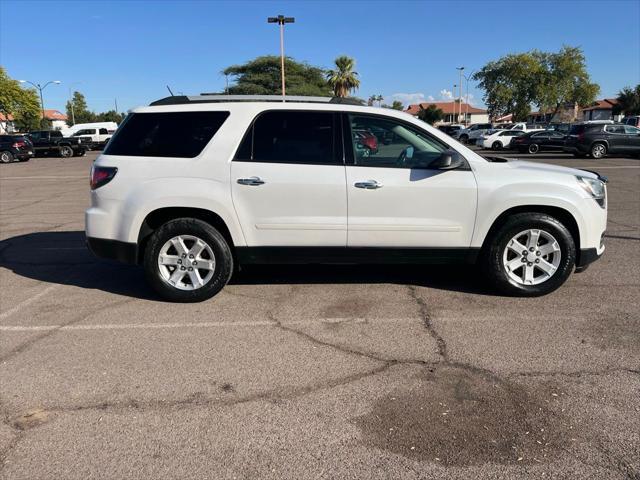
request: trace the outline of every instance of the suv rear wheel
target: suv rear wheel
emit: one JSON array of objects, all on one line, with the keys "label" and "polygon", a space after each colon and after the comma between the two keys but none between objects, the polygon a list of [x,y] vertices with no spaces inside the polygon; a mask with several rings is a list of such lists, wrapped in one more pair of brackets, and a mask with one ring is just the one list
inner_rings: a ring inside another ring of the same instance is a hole
[{"label": "suv rear wheel", "polygon": [[0,153],[0,162],[5,163],[10,163],[14,161],[14,158],[12,153],[8,151],[3,151],[1,152]]},{"label": "suv rear wheel", "polygon": [[73,156],[73,151],[71,147],[69,146],[61,146],[59,149],[59,153],[61,157],[66,158]]},{"label": "suv rear wheel", "polygon": [[576,248],[573,238],[567,228],[555,218],[542,213],[523,213],[513,215],[498,230],[490,241],[483,258],[485,271],[492,284],[500,291],[506,294],[516,296],[539,296],[552,292],[564,283],[574,268],[576,256]]},{"label": "suv rear wheel", "polygon": [[607,146],[602,143],[595,143],[591,148],[591,154],[592,158],[597,159],[599,159],[605,157],[607,153]]},{"label": "suv rear wheel", "polygon": [[153,233],[145,250],[144,267],[147,278],[152,287],[165,299],[176,302],[197,302],[213,297],[227,284],[233,271],[233,259],[228,243],[218,231],[206,222],[191,218],[180,218],[168,222]]},{"label": "suv rear wheel", "polygon": [[459,138],[460,142],[464,144],[467,144],[469,140],[469,136],[466,134],[461,134]]}]

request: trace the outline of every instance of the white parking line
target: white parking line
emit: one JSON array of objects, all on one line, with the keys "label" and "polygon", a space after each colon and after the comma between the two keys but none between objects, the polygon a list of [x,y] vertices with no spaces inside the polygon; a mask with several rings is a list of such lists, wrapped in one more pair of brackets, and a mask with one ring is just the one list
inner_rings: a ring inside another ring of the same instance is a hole
[{"label": "white parking line", "polygon": [[[250,327],[273,326],[278,326],[276,322],[269,320],[256,321],[226,322],[203,322],[159,323],[101,324],[77,325],[57,325],[23,326],[18,325],[0,326],[0,331],[12,332],[52,331],[50,330],[70,331],[115,330],[148,329],[204,328]],[[367,323],[373,320],[377,323],[397,323],[413,321],[421,321],[421,319],[416,317],[368,319],[368,318],[355,317],[353,318],[321,318],[287,322],[281,322],[285,325],[304,325],[324,323],[325,324],[337,324],[341,323],[350,324],[356,324]]]},{"label": "white parking line", "polygon": [[55,285],[51,285],[28,299],[18,304],[12,308],[4,312],[0,313],[0,320],[3,320],[16,313],[25,307],[34,302],[48,293],[62,285],[56,284]]}]

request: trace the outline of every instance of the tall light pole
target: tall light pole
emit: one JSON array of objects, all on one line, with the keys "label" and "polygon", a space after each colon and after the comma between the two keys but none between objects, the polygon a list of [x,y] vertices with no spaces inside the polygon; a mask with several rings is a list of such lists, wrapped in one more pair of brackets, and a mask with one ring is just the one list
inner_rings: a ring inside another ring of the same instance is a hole
[{"label": "tall light pole", "polygon": [[456,123],[455,120],[455,110],[456,112],[455,105],[455,90],[457,86],[456,84],[453,84],[452,92],[453,110],[452,116],[451,119],[451,124]]},{"label": "tall light pole", "polygon": [[294,23],[295,19],[292,17],[286,17],[282,15],[278,15],[277,17],[268,17],[268,23],[275,23],[279,24],[280,28],[280,42],[281,64],[281,72],[282,92],[282,96],[285,97],[285,68],[284,45],[284,25],[287,23]]},{"label": "tall light pole", "polygon": [[460,66],[462,67],[456,67],[460,74],[459,87],[459,93],[460,91],[459,100],[459,112],[457,120],[459,123],[459,116],[461,115],[462,111],[462,103],[461,105],[462,97],[462,81],[464,66]]},{"label": "tall light pole", "polygon": [[50,84],[59,84],[62,82],[58,80],[56,80],[47,82],[47,83],[42,86],[41,84],[37,84],[27,80],[19,80],[19,83],[28,83],[38,89],[40,95],[42,115],[42,119],[44,122],[45,116],[45,112],[43,98],[43,90]]},{"label": "tall light pole", "polygon": [[468,123],[468,119],[469,101],[469,81],[474,73],[477,71],[475,70],[469,73],[469,74],[464,76],[464,77],[466,81],[466,102],[465,123],[465,127]]}]

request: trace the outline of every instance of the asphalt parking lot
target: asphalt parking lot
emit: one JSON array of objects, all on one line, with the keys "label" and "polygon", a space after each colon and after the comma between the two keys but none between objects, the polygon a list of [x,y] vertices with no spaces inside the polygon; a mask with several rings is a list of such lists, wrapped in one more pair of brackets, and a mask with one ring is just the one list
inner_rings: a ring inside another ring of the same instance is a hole
[{"label": "asphalt parking lot", "polygon": [[219,296],[202,304],[182,305],[160,302],[146,285],[140,268],[97,260],[84,247],[83,212],[88,203],[88,172],[95,153],[82,158],[40,158],[21,164],[0,165],[0,473],[3,479],[173,478],[579,478],[583,479],[640,478],[640,159],[608,158],[599,162],[557,154],[541,154],[527,159],[596,170],[609,177],[609,222],[605,256],[552,295],[531,299],[504,298],[487,291],[475,269],[430,267],[252,267],[239,272]]}]

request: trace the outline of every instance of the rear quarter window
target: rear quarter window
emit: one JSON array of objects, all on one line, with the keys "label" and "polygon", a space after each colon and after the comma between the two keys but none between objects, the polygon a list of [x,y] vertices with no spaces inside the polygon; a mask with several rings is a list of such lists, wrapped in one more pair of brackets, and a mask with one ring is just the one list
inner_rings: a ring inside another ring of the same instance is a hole
[{"label": "rear quarter window", "polygon": [[111,139],[104,153],[110,155],[193,158],[199,155],[228,117],[230,112],[215,111],[200,112],[134,113],[129,115]]}]

